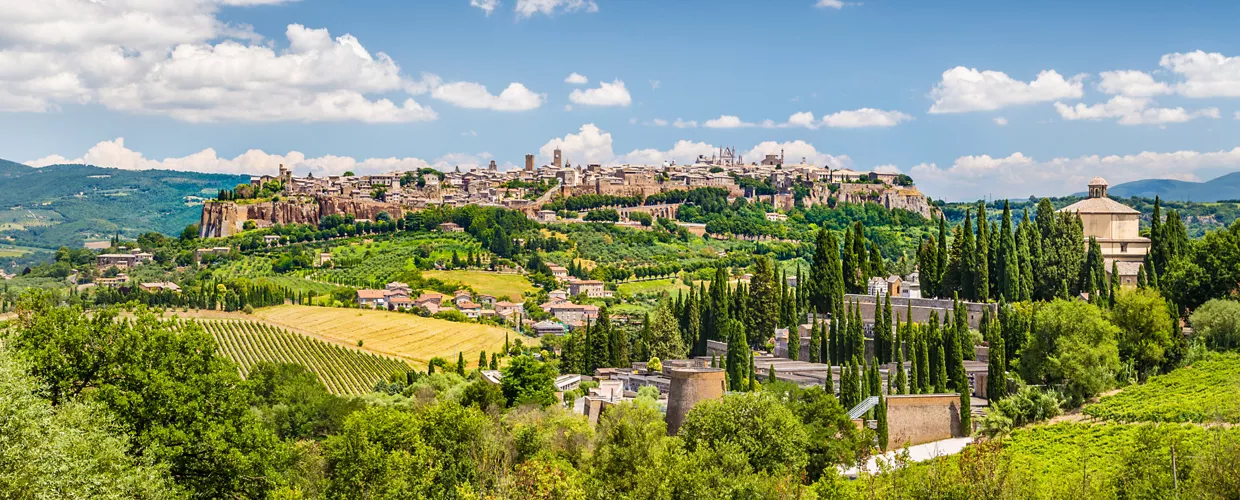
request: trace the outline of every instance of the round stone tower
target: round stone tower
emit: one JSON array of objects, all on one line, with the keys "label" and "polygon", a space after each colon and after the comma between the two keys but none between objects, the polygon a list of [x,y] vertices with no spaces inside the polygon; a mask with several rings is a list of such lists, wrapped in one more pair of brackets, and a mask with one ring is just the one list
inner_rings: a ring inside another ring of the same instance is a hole
[{"label": "round stone tower", "polygon": [[669,434],[676,434],[690,410],[700,401],[721,398],[725,391],[725,373],[722,369],[714,368],[668,368],[664,373],[671,379],[666,417]]}]

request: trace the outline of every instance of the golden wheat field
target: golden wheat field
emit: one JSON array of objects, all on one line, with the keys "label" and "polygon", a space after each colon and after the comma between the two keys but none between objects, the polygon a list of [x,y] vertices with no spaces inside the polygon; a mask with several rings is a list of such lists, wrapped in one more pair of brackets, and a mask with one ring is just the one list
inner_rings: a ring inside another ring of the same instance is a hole
[{"label": "golden wheat field", "polygon": [[355,345],[361,340],[363,349],[407,360],[416,366],[424,367],[435,355],[455,363],[458,353],[462,353],[470,368],[476,365],[479,351],[498,352],[502,350],[506,333],[513,342],[519,337],[527,344],[538,342],[497,326],[453,322],[401,313],[384,311],[285,305],[256,310],[253,316],[263,321],[296,332],[334,342]]}]

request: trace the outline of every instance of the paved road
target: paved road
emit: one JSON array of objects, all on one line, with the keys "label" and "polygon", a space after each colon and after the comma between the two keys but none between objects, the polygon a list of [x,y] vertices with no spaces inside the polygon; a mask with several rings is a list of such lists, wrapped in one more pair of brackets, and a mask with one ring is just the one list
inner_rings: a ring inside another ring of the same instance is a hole
[{"label": "paved road", "polygon": [[[920,462],[943,456],[958,454],[969,444],[973,442],[973,438],[967,437],[965,438],[954,438],[912,446],[907,448],[910,463]],[[896,456],[906,450],[902,449],[890,451],[882,455],[871,457],[865,466],[865,470],[872,474],[879,473],[878,460],[884,460],[887,465],[894,465]],[[840,470],[845,477],[856,478],[861,469],[854,467]]]}]

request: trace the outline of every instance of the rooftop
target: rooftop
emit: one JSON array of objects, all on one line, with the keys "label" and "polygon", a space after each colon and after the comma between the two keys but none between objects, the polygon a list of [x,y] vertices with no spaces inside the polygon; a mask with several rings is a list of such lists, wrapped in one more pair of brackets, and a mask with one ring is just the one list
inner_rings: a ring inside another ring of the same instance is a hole
[{"label": "rooftop", "polygon": [[1109,198],[1103,197],[1085,199],[1058,210],[1058,212],[1076,212],[1082,214],[1140,214],[1140,212],[1123,204]]}]

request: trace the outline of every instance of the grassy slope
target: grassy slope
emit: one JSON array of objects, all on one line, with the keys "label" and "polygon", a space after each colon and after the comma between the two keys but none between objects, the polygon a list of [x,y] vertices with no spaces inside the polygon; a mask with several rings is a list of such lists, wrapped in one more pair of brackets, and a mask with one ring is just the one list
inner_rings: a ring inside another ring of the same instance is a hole
[{"label": "grassy slope", "polygon": [[1118,394],[1104,398],[1098,403],[1085,408],[1083,413],[1097,418],[1127,422],[1151,421],[1156,422],[1208,422],[1218,420],[1233,423],[1240,423],[1240,354],[1216,354],[1191,366],[1180,368],[1169,373],[1151,378],[1146,384],[1126,388]]},{"label": "grassy slope", "polygon": [[523,301],[523,292],[535,289],[524,276],[515,274],[502,274],[484,271],[460,270],[445,271],[429,270],[422,273],[424,277],[457,282],[472,287],[475,291],[496,296],[499,301],[505,298],[515,301]]},{"label": "grassy slope", "polygon": [[[402,358],[418,366],[425,366],[432,357],[439,356],[454,362],[459,352],[463,352],[467,363],[476,364],[479,351],[497,352],[502,350],[506,334],[515,341],[521,335],[499,327],[418,317],[411,314],[382,311],[285,305],[255,311],[256,317],[269,323],[297,332],[355,346],[358,340],[363,340],[363,348],[380,354]],[[526,344],[537,341],[523,337]]]}]

